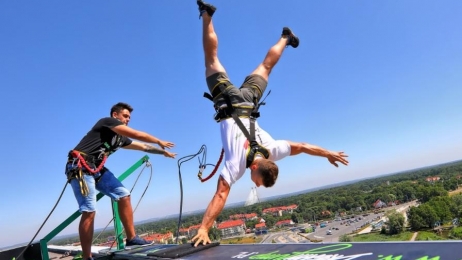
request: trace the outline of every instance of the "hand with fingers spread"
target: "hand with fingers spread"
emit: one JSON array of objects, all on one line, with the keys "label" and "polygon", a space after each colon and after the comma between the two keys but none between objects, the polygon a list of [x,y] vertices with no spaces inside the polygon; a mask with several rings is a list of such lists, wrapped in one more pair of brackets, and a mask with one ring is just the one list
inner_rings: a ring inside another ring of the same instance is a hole
[{"label": "hand with fingers spread", "polygon": [[204,228],[199,228],[197,235],[192,238],[193,244],[194,242],[194,247],[197,247],[202,242],[203,245],[205,245],[209,243],[211,243],[210,239],[208,235],[208,230]]},{"label": "hand with fingers spread", "polygon": [[335,162],[339,162],[347,166],[349,162],[344,158],[349,157],[343,152],[331,152],[331,150],[327,156],[328,161],[336,167],[338,167],[338,164]]},{"label": "hand with fingers spread", "polygon": [[158,145],[162,147],[162,149],[169,148],[170,148],[174,147],[174,143],[166,141],[159,140]]}]

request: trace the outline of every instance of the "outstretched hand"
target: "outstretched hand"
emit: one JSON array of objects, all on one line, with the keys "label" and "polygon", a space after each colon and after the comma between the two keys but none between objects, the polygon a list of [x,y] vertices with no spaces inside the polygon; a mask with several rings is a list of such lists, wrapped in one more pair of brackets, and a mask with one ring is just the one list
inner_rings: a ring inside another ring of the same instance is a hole
[{"label": "outstretched hand", "polygon": [[329,152],[329,154],[327,157],[328,161],[336,167],[338,167],[338,164],[335,162],[339,162],[347,166],[349,162],[344,158],[348,157],[349,156],[343,153],[345,152]]},{"label": "outstretched hand", "polygon": [[171,158],[175,158],[176,154],[177,153],[173,153],[166,151],[165,150],[163,155],[166,157]]},{"label": "outstretched hand", "polygon": [[161,147],[163,148],[161,149],[170,148],[174,147],[174,143],[166,141],[159,140],[159,141],[158,145]]},{"label": "outstretched hand", "polygon": [[196,247],[202,242],[203,245],[205,245],[209,243],[211,243],[210,239],[208,235],[208,230],[204,229],[205,228],[200,228],[198,231],[197,235],[192,238],[192,242],[194,243],[194,247]]}]

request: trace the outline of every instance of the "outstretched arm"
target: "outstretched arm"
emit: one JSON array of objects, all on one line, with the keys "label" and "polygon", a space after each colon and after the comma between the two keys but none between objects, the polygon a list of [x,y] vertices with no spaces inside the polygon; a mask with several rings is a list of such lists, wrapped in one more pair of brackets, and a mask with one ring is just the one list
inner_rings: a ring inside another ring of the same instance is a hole
[{"label": "outstretched arm", "polygon": [[324,157],[328,159],[330,163],[337,167],[339,165],[335,162],[339,162],[347,166],[349,162],[345,158],[349,156],[343,153],[345,152],[335,152],[327,150],[318,146],[313,145],[306,143],[297,143],[288,141],[289,144],[291,148],[291,156],[301,154],[299,153],[304,153],[315,156],[319,156]]},{"label": "outstretched arm", "polygon": [[120,135],[124,136],[138,140],[145,142],[153,143],[157,144],[163,148],[163,149],[167,148],[171,148],[175,145],[172,143],[167,141],[163,141],[145,132],[139,131],[129,127],[125,125],[119,125],[112,128],[111,129],[111,130]]},{"label": "outstretched arm", "polygon": [[200,227],[196,236],[192,238],[193,243],[195,241],[195,246],[199,245],[202,241],[203,245],[211,242],[208,235],[208,231],[212,226],[217,217],[221,212],[224,206],[230,191],[230,187],[221,175],[218,180],[217,190],[211,202],[210,202],[204,215],[202,223]]},{"label": "outstretched arm", "polygon": [[176,154],[177,153],[172,153],[167,151],[153,146],[149,144],[133,141],[131,144],[123,147],[121,148],[127,149],[131,149],[135,150],[144,151],[148,153],[155,154],[160,154],[170,158],[175,158]]}]

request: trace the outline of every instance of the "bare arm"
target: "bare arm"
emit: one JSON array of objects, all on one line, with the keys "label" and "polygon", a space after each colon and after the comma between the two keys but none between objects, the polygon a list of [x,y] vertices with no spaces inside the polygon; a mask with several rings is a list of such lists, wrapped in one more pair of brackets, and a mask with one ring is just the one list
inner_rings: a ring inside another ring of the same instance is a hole
[{"label": "bare arm", "polygon": [[157,144],[163,148],[168,147],[166,148],[170,148],[174,146],[174,144],[170,142],[165,141],[161,141],[161,140],[145,132],[139,131],[129,127],[125,125],[120,125],[113,127],[111,130],[120,135],[124,136],[138,140],[145,142],[153,143]]},{"label": "bare arm", "polygon": [[201,227],[208,230],[212,227],[213,223],[221,212],[225,204],[230,191],[230,187],[221,175],[218,180],[217,190],[204,215]]},{"label": "bare arm", "polygon": [[314,156],[318,156],[327,157],[329,153],[329,151],[323,148],[313,145],[306,143],[298,143],[287,141],[290,145],[291,149],[291,153],[290,154],[291,156],[301,154],[299,153],[304,153],[309,154]]},{"label": "bare arm", "polygon": [[349,163],[345,158],[349,156],[343,153],[345,152],[336,152],[330,151],[318,146],[313,145],[306,143],[298,143],[287,141],[291,147],[291,151],[290,156],[301,154],[299,153],[304,153],[315,156],[319,156],[324,157],[328,159],[330,163],[337,167],[338,167],[337,161],[345,165],[349,165],[347,164]]},{"label": "bare arm", "polygon": [[171,153],[167,151],[153,146],[149,144],[133,141],[131,144],[123,147],[121,148],[127,149],[131,149],[135,150],[144,151],[148,153],[155,154],[159,154],[163,155],[167,157],[174,158],[176,154],[175,153]]},{"label": "bare arm", "polygon": [[200,227],[196,236],[191,239],[195,244],[194,246],[200,245],[201,241],[204,245],[211,242],[208,233],[209,230],[212,226],[217,217],[221,212],[224,206],[230,191],[230,187],[226,181],[220,175],[217,186],[217,190],[211,202],[210,202],[204,215],[202,223]]}]

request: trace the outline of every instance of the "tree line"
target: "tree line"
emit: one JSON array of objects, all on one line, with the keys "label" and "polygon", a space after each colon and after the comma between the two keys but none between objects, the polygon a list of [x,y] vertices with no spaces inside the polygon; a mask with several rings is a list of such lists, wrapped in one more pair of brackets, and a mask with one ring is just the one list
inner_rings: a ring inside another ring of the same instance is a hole
[{"label": "tree line", "polygon": [[[256,213],[266,221],[267,227],[271,227],[279,220],[291,219],[297,223],[315,222],[327,219],[331,219],[336,215],[353,215],[374,209],[373,204],[379,199],[386,203],[399,201],[400,203],[417,200],[422,204],[418,207],[410,209],[409,218],[412,228],[416,228],[433,225],[437,221],[448,221],[455,218],[460,218],[462,213],[462,195],[449,197],[448,192],[456,189],[462,181],[462,161],[458,161],[439,165],[363,180],[347,185],[319,190],[303,194],[266,201],[249,206],[225,208],[217,218],[218,223],[229,219],[230,215]],[[178,218],[170,218],[142,224],[136,226],[136,232],[140,234],[145,233],[163,233],[172,232],[175,236],[178,223]],[[294,213],[275,217],[267,214],[263,216],[262,211],[266,208],[291,205],[293,204],[299,205]],[[181,227],[185,228],[202,223],[202,214],[182,216]],[[219,230],[212,229],[210,233],[212,239],[219,239]],[[107,234],[100,235],[102,242],[114,233],[108,230]],[[432,182],[426,180],[426,177],[438,176],[440,180]],[[251,228],[255,226],[256,221],[249,221],[245,224]],[[68,244],[70,239],[65,240]],[[57,243],[62,241],[53,241]]]}]

